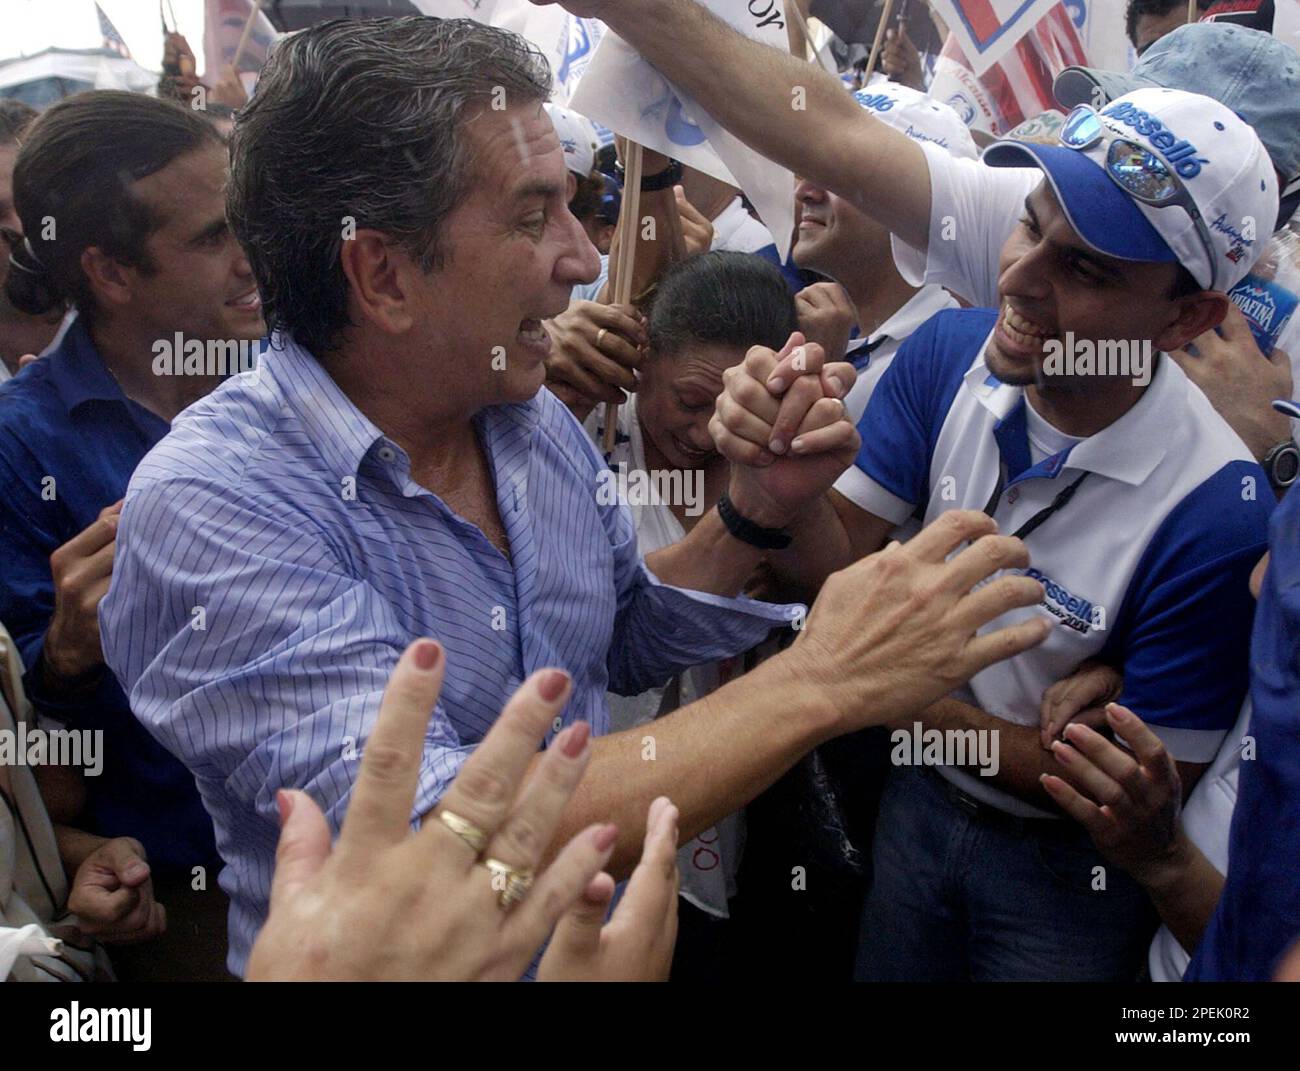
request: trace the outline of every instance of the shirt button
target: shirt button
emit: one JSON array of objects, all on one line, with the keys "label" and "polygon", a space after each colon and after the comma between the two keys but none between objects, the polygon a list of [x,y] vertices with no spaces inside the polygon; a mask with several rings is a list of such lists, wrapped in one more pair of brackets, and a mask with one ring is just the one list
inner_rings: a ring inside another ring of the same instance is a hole
[{"label": "shirt button", "polygon": [[392,462],[396,457],[395,451],[389,447],[385,446],[380,448],[377,452],[378,457],[385,462]]}]

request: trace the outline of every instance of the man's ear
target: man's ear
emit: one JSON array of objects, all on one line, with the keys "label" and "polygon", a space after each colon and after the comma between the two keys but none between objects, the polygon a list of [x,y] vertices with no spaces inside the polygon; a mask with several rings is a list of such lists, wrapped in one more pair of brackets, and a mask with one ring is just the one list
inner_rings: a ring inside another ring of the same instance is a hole
[{"label": "man's ear", "polygon": [[129,305],[133,297],[132,286],[134,279],[134,270],[125,266],[96,246],[91,246],[82,251],[80,265],[99,307],[120,307]]},{"label": "man's ear", "polygon": [[409,291],[413,273],[420,269],[411,257],[394,249],[382,233],[369,229],[361,229],[341,244],[340,263],[349,284],[349,304],[358,318],[373,325],[388,334],[403,334],[411,329],[415,318]]},{"label": "man's ear", "polygon": [[1228,311],[1230,300],[1223,292],[1204,291],[1178,299],[1179,309],[1176,318],[1151,341],[1157,349],[1166,352],[1184,347],[1191,341],[1222,323]]}]

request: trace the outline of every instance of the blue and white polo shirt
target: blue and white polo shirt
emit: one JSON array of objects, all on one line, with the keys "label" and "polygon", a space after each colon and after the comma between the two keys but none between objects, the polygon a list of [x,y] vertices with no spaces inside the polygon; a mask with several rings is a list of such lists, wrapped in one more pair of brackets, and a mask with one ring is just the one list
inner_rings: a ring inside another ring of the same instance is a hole
[{"label": "blue and white polo shirt", "polygon": [[[1266,549],[1268,520],[1275,501],[1266,477],[1240,440],[1173,360],[1160,355],[1152,382],[1135,405],[1111,426],[1035,462],[1031,453],[1025,391],[996,380],[983,358],[997,315],[991,310],[951,310],[937,314],[911,336],[882,378],[859,424],[863,444],[855,464],[836,482],[836,489],[865,511],[897,524],[922,511],[927,524],[949,509],[985,509],[1006,464],[1005,488],[994,513],[1002,532],[1013,533],[1085,472],[1089,473],[1071,500],[1025,539],[1032,559],[1028,573],[1043,582],[1046,596],[1039,606],[1013,611],[991,623],[989,630],[1047,612],[1058,625],[1041,646],[979,673],[956,697],[1011,723],[1037,726],[1042,693],[1086,659],[1099,657],[1122,669],[1125,686],[1120,700],[1146,721],[1180,762],[1209,763],[1235,721],[1246,691],[1253,601],[1248,589],[1248,574]],[[1047,813],[957,768],[941,767],[939,772],[969,793],[1010,813],[1043,818]]]}]

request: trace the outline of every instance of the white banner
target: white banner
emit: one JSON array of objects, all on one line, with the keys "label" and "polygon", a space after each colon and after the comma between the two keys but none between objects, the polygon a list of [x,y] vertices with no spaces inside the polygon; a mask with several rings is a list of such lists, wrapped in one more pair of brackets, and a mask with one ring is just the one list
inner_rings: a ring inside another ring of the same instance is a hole
[{"label": "white banner", "polygon": [[441,18],[468,18],[515,32],[522,36],[541,52],[550,66],[554,81],[553,101],[561,105],[567,105],[604,32],[604,25],[597,20],[573,16],[557,5],[540,7],[523,0],[411,0],[420,13]]},{"label": "white banner", "polygon": [[1275,0],[1273,34],[1300,53],[1300,0]]},{"label": "white banner", "polygon": [[[770,231],[783,261],[789,253],[794,223],[794,183],[792,173],[762,157],[726,131],[690,99],[676,90],[661,74],[616,34],[606,31],[572,99],[572,108],[621,135],[743,190]],[[749,37],[788,52],[782,0],[700,0],[715,15]]]}]

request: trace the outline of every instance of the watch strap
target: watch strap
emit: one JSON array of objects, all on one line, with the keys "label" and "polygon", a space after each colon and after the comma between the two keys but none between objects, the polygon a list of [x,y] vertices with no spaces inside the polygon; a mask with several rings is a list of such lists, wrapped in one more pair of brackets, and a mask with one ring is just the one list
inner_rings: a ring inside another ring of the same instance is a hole
[{"label": "watch strap", "polygon": [[742,542],[760,549],[769,550],[779,550],[788,548],[793,538],[782,529],[765,528],[756,524],[744,517],[737,511],[725,490],[720,497],[717,506],[720,518],[730,534]]}]

